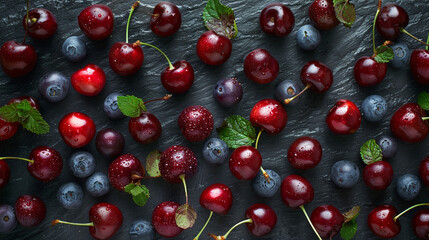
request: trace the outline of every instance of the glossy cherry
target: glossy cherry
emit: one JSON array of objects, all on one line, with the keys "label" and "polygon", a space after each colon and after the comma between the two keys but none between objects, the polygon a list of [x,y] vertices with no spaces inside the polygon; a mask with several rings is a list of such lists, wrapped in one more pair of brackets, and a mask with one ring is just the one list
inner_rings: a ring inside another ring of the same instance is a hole
[{"label": "glossy cherry", "polygon": [[114,17],[112,11],[108,6],[100,4],[96,4],[87,7],[79,14],[78,19],[79,26],[84,33],[87,37],[93,40],[101,40],[105,39],[110,36],[113,30],[114,21]]},{"label": "glossy cherry", "polygon": [[131,75],[137,72],[141,67],[144,61],[144,53],[139,44],[133,43],[118,42],[113,45],[110,50],[109,55],[109,62],[111,67],[113,71],[122,76],[126,76]]},{"label": "glossy cherry", "polygon": [[345,218],[337,208],[331,205],[322,205],[314,209],[310,217],[311,221],[321,237],[331,239],[341,230]]},{"label": "glossy cherry", "polygon": [[423,184],[426,184],[424,185],[429,186],[429,156],[426,156],[421,162],[419,166],[419,174]]},{"label": "glossy cherry", "polygon": [[129,131],[134,140],[140,143],[145,144],[151,143],[159,139],[161,135],[162,131],[162,127],[160,122],[156,116],[151,113],[147,112],[142,112],[139,117],[130,119],[128,125]]},{"label": "glossy cherry", "polygon": [[37,54],[35,49],[33,46],[19,43],[15,41],[8,41],[4,43],[0,49],[0,63],[4,72],[9,76],[15,78],[21,77],[26,75],[32,71],[36,64],[37,58]]},{"label": "glossy cherry", "polygon": [[38,225],[45,219],[46,215],[46,207],[44,203],[38,196],[26,195],[22,195],[16,200],[14,208],[16,217],[19,224],[25,227],[33,227]]},{"label": "glossy cherry", "polygon": [[0,188],[2,188],[6,186],[9,181],[10,177],[10,169],[6,161],[2,160],[0,160]]},{"label": "glossy cherry", "polygon": [[407,13],[403,8],[398,5],[394,4],[387,4],[386,6],[382,7],[377,17],[376,22],[376,27],[381,36],[387,40],[395,40],[399,35],[402,29],[407,26],[409,21],[409,17]]},{"label": "glossy cherry", "polygon": [[200,205],[208,210],[220,215],[226,215],[229,211],[231,207],[233,202],[233,198],[231,190],[227,185],[219,183],[213,184],[204,189],[200,196]]},{"label": "glossy cherry", "polygon": [[414,78],[418,83],[427,85],[428,83],[429,85],[429,50],[419,49],[417,49],[412,52],[410,59],[410,66],[411,72]]},{"label": "glossy cherry", "polygon": [[277,61],[267,50],[263,49],[255,49],[247,55],[244,61],[244,71],[247,77],[253,81],[260,84],[267,84],[271,82],[277,78],[279,71],[279,65]]},{"label": "glossy cherry", "polygon": [[272,208],[264,204],[254,204],[246,210],[245,217],[252,220],[252,222],[245,223],[247,227],[252,234],[259,237],[267,234],[271,232],[274,228],[277,222],[277,216]]},{"label": "glossy cherry", "polygon": [[407,103],[400,107],[393,115],[390,121],[390,129],[393,134],[398,138],[403,141],[408,142],[419,142],[426,138],[429,132],[429,126],[426,120],[421,119],[426,116],[424,111],[418,104],[414,103]]},{"label": "glossy cherry", "polygon": [[332,0],[316,0],[310,5],[308,13],[311,20],[318,29],[323,30],[329,30],[335,28],[339,23],[335,13],[333,2]]},{"label": "glossy cherry", "polygon": [[365,167],[363,171],[363,179],[366,185],[370,188],[374,190],[383,190],[387,188],[391,183],[393,179],[393,169],[389,163],[385,161],[378,161],[373,163],[366,166]]},{"label": "glossy cherry", "polygon": [[281,3],[273,3],[268,5],[261,11],[260,18],[260,25],[263,31],[269,34],[282,37],[287,35],[293,30],[295,20],[294,15],[290,9],[285,5]]},{"label": "glossy cherry", "polygon": [[428,240],[429,238],[429,209],[422,209],[424,210],[420,210],[414,215],[412,224],[413,230],[416,236],[420,239]]},{"label": "glossy cherry", "polygon": [[231,41],[228,37],[218,34],[213,31],[208,31],[203,34],[199,37],[197,44],[197,54],[200,59],[205,63],[209,65],[220,65],[227,61],[231,54],[232,49],[232,45]]},{"label": "glossy cherry", "polygon": [[251,180],[257,175],[262,163],[262,157],[257,149],[251,146],[242,146],[235,149],[231,155],[229,161],[229,168],[232,174],[237,178],[243,180]]},{"label": "glossy cherry", "polygon": [[196,157],[192,150],[186,147],[178,145],[173,145],[164,151],[161,155],[159,166],[160,172],[163,178],[167,181],[171,183],[177,183],[182,182],[181,176],[183,175],[184,179],[188,179],[194,175],[197,171],[198,167],[198,162]]},{"label": "glossy cherry", "polygon": [[360,58],[356,63],[354,67],[354,77],[357,83],[361,86],[367,87],[368,86],[373,86],[380,83],[384,79],[386,75],[387,69],[387,63],[379,63],[375,61],[373,57],[369,57],[365,56]]},{"label": "glossy cherry", "polygon": [[98,152],[105,156],[109,158],[112,158],[116,157],[122,153],[124,147],[124,143],[125,143],[124,137],[121,132],[115,130],[110,128],[107,128],[102,130],[97,133],[95,141]]},{"label": "glossy cherry", "polygon": [[89,144],[95,135],[96,129],[94,122],[90,117],[82,113],[76,112],[71,112],[63,117],[58,126],[59,131],[65,143],[71,147],[75,148],[79,148]]},{"label": "glossy cherry", "polygon": [[87,96],[94,96],[99,94],[103,89],[105,85],[106,81],[106,76],[103,70],[98,66],[94,64],[87,64],[84,68],[80,69],[74,73],[71,77],[71,83],[74,89],[81,94]]},{"label": "glossy cherry", "polygon": [[176,210],[180,205],[175,202],[167,201],[160,204],[153,210],[152,217],[152,224],[157,233],[163,237],[172,238],[180,234],[184,230],[177,226],[175,217],[176,215]]},{"label": "glossy cherry", "polygon": [[340,134],[351,134],[357,131],[360,126],[361,122],[361,114],[359,109],[353,102],[343,99],[339,99],[335,104],[328,114],[326,118],[326,122],[330,130],[335,133]]},{"label": "glossy cherry", "polygon": [[180,28],[181,24],[181,14],[179,8],[174,4],[170,2],[159,2],[155,7],[150,19],[150,25],[152,32],[161,37],[167,37],[174,34]]},{"label": "glossy cherry", "polygon": [[309,137],[304,136],[297,139],[291,144],[288,151],[287,158],[292,167],[296,169],[302,169],[300,170],[308,169],[312,168],[318,165],[321,160],[322,156],[322,148],[320,144],[316,139]]},{"label": "glossy cherry", "polygon": [[401,226],[399,222],[394,220],[394,218],[398,212],[394,206],[388,205],[383,205],[377,207],[370,212],[367,218],[367,222],[370,229],[375,235],[381,238],[392,238],[399,234],[400,230],[401,230]]},{"label": "glossy cherry", "polygon": [[19,123],[15,122],[14,123],[8,122],[3,119],[0,116],[0,141],[4,141],[14,136],[18,130],[19,128]]},{"label": "glossy cherry", "polygon": [[31,107],[37,110],[40,110],[40,107],[38,101],[34,98],[30,96],[22,96],[11,99],[8,103],[8,104],[15,103],[19,103],[23,101],[23,100],[27,100],[30,103]]},{"label": "glossy cherry", "polygon": [[204,107],[199,105],[190,106],[185,108],[180,114],[178,118],[178,125],[183,135],[188,141],[195,142],[204,141],[211,133],[213,129],[214,123],[213,117],[210,111]]},{"label": "glossy cherry", "polygon": [[30,162],[27,163],[27,168],[31,175],[40,181],[45,182],[49,182],[53,180],[59,176],[62,170],[63,166],[63,161],[61,155],[54,149],[49,147],[43,146],[35,147],[30,154],[29,158]]},{"label": "glossy cherry", "polygon": [[281,196],[284,203],[288,206],[294,208],[299,207],[312,201],[314,197],[314,191],[312,185],[304,178],[298,175],[288,175],[283,181],[281,187]]},{"label": "glossy cherry", "polygon": [[27,15],[26,13],[23,18],[23,23],[24,31],[27,26],[28,35],[35,39],[39,40],[46,39],[52,36],[56,32],[57,28],[57,21],[53,13],[47,9],[41,8],[37,8],[29,11],[28,14],[28,19],[26,23]]},{"label": "glossy cherry", "polygon": [[283,130],[286,125],[287,121],[287,113],[281,103],[276,100],[272,99],[263,99],[255,104],[250,113],[250,121],[254,127],[259,127],[268,133],[272,135],[278,134]]},{"label": "glossy cherry", "polygon": [[133,175],[140,177],[144,176],[145,171],[138,158],[131,154],[125,154],[118,157],[112,162],[110,163],[108,171],[108,176],[109,180],[113,187],[119,190],[123,191],[125,186],[132,182],[133,182]]},{"label": "glossy cherry", "polygon": [[177,94],[185,92],[191,87],[194,81],[194,70],[190,63],[184,60],[176,61],[173,65],[172,63],[173,68],[169,67],[165,68],[161,75],[161,82],[165,89],[173,94]]}]

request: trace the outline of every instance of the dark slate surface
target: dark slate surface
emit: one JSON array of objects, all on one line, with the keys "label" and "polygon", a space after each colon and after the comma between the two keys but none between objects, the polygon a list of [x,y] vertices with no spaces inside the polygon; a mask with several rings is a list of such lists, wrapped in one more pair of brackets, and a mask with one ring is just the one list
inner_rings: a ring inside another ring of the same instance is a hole
[{"label": "dark slate surface", "polygon": [[[392,204],[400,210],[428,199],[428,188],[424,189],[417,200],[410,202],[400,200],[395,192],[395,182],[385,191],[371,191],[366,187],[361,178],[358,185],[349,190],[340,190],[330,180],[329,174],[332,163],[341,160],[355,161],[362,170],[364,165],[359,158],[359,148],[363,142],[380,134],[389,132],[389,120],[394,111],[404,103],[416,101],[416,95],[425,88],[416,84],[409,71],[389,68],[384,82],[372,88],[359,88],[353,77],[353,65],[360,56],[372,55],[371,38],[371,26],[376,7],[376,1],[355,1],[357,9],[357,21],[351,30],[341,26],[327,32],[323,32],[321,45],[313,52],[305,52],[299,49],[295,40],[296,29],[309,22],[307,10],[311,1],[290,0],[287,4],[295,14],[296,24],[290,36],[283,38],[272,37],[263,33],[259,25],[259,13],[266,4],[274,1],[238,0],[224,1],[235,10],[239,34],[233,42],[232,57],[223,66],[211,67],[203,64],[196,55],[195,45],[198,38],[205,30],[201,20],[201,14],[206,1],[174,1],[180,8],[183,20],[180,30],[171,38],[157,38],[148,27],[149,17],[156,2],[152,0],[143,1],[141,6],[134,14],[130,32],[130,41],[140,40],[155,44],[165,51],[173,61],[185,59],[191,63],[195,70],[195,82],[190,91],[165,103],[154,103],[148,107],[162,122],[163,134],[157,143],[144,146],[136,143],[131,137],[127,129],[127,119],[114,121],[107,118],[102,109],[104,98],[111,92],[116,90],[141,97],[146,100],[162,96],[166,93],[160,82],[160,73],[167,65],[163,57],[152,49],[144,47],[145,59],[143,67],[135,76],[123,78],[113,73],[108,63],[108,51],[115,42],[125,40],[125,24],[132,1],[42,0],[33,0],[29,6],[47,8],[57,16],[59,28],[51,39],[44,41],[27,40],[37,49],[38,60],[35,70],[21,81],[14,81],[0,71],[0,105],[5,104],[10,98],[22,95],[32,95],[40,101],[42,113],[52,128],[51,132],[44,136],[33,135],[21,129],[15,137],[0,144],[0,156],[27,156],[35,146],[42,144],[56,148],[66,161],[74,150],[63,142],[57,130],[57,124],[66,113],[80,111],[94,118],[98,130],[109,127],[122,131],[126,138],[125,152],[134,154],[144,161],[145,156],[153,149],[163,150],[174,144],[182,144],[194,150],[200,160],[198,173],[188,182],[191,197],[190,201],[196,208],[199,218],[194,228],[185,231],[175,239],[192,239],[202,226],[209,212],[199,206],[199,195],[205,187],[219,181],[230,186],[234,196],[234,206],[226,217],[214,216],[206,231],[221,234],[235,223],[243,219],[245,210],[253,203],[265,203],[273,207],[278,216],[278,225],[270,235],[260,238],[253,237],[243,225],[230,235],[229,239],[316,239],[301,210],[285,207],[278,193],[273,199],[263,199],[255,195],[249,182],[238,181],[230,173],[227,164],[219,167],[210,166],[203,161],[201,151],[202,143],[190,143],[183,138],[177,126],[177,117],[182,109],[193,104],[205,105],[213,114],[217,127],[227,115],[238,114],[247,117],[253,105],[260,99],[272,97],[275,83],[284,79],[298,80],[301,67],[309,60],[319,60],[330,66],[334,74],[334,82],[330,90],[324,94],[305,93],[297,107],[287,107],[289,121],[283,132],[277,136],[262,135],[260,146],[264,168],[277,170],[282,178],[294,173],[304,176],[314,185],[315,200],[306,206],[309,213],[320,204],[332,204],[344,212],[356,204],[363,208],[358,220],[358,232],[355,239],[376,239],[366,225],[366,217],[370,210],[379,204]],[[68,211],[60,207],[56,199],[56,192],[61,183],[76,181],[83,186],[84,181],[73,177],[66,164],[60,177],[51,183],[45,184],[38,182],[27,172],[25,162],[8,161],[12,170],[10,184],[0,191],[0,204],[12,204],[20,194],[37,194],[47,203],[47,217],[40,227],[27,229],[19,226],[10,235],[0,234],[0,239],[90,239],[89,230],[83,227],[63,226],[50,227],[49,222],[56,218],[84,222],[88,221],[88,209],[95,203],[104,201],[116,204],[124,213],[124,225],[113,239],[127,239],[129,223],[139,218],[150,220],[152,211],[158,203],[170,200],[184,203],[183,185],[171,185],[161,179],[145,181],[151,192],[151,197],[146,207],[138,208],[126,193],[112,190],[107,196],[97,199],[86,194],[84,205],[78,210]],[[82,63],[69,63],[61,56],[60,45],[69,36],[82,34],[77,23],[77,15],[88,5],[101,2],[111,7],[115,16],[115,27],[112,37],[104,41],[94,42],[87,39],[88,55]],[[36,88],[39,80],[44,74],[59,70],[69,77],[75,71],[89,63],[95,63],[103,68],[107,76],[107,85],[101,94],[92,98],[81,96],[71,88],[66,99],[59,103],[49,103],[42,98]],[[325,123],[325,115],[339,98],[351,99],[360,107],[364,97],[371,94],[380,94],[388,100],[389,110],[388,117],[379,123],[362,122],[361,128],[353,135],[341,136],[331,133]],[[281,69],[278,80],[266,86],[258,85],[245,78],[242,65],[244,57],[254,48],[266,48],[279,61]],[[314,137],[321,142],[324,150],[322,162],[314,169],[303,171],[293,170],[286,161],[287,150],[293,139],[305,135]],[[3,0],[0,4],[0,21],[1,43],[14,39],[20,41],[23,37],[22,17],[25,12],[25,1]],[[394,181],[401,175],[407,173],[418,174],[418,163],[426,156],[429,139],[417,144],[400,143],[397,155],[389,161],[394,169]],[[212,88],[220,78],[236,76],[243,83],[244,97],[239,106],[232,109],[223,109],[217,105],[211,95]],[[429,14],[429,0],[417,1],[396,1],[411,15],[407,30],[425,39]],[[397,239],[414,239],[411,224],[412,212],[401,218],[402,230]],[[93,143],[83,149],[92,152],[97,160],[97,171],[107,172],[109,161],[100,156]],[[402,35],[399,40],[405,41],[412,49],[422,46]],[[377,41],[380,45],[383,40],[377,37]],[[205,233],[201,239],[208,239]]]}]

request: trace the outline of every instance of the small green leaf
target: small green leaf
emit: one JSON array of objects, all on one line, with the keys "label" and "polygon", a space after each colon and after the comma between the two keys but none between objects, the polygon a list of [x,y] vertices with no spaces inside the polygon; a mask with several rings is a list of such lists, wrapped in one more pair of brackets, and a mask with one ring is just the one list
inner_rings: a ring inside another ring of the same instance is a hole
[{"label": "small green leaf", "polygon": [[423,92],[419,93],[419,94],[417,98],[418,100],[418,104],[421,108],[425,110],[429,110],[429,93],[427,92]]},{"label": "small green leaf", "polygon": [[374,60],[378,63],[386,63],[393,59],[394,58],[394,54],[392,49],[389,47],[384,45],[380,45],[382,46],[377,47],[375,54]]},{"label": "small green leaf", "polygon": [[10,104],[6,105],[0,107],[0,117],[8,122],[17,122],[19,121],[19,117],[17,113],[18,112],[17,105],[19,104],[15,103]]},{"label": "small green leaf", "polygon": [[256,133],[255,129],[248,120],[238,115],[233,115],[228,117],[224,120],[223,125],[219,128],[217,130],[219,137],[231,148],[236,148],[247,145],[248,146],[252,145],[256,138]]},{"label": "small green leaf", "polygon": [[50,128],[50,127],[46,121],[44,120],[39,111],[31,107],[27,114],[27,117],[21,122],[23,127],[29,131],[36,134],[45,134],[49,132]]},{"label": "small green leaf", "polygon": [[149,154],[146,159],[146,168],[147,172],[150,177],[160,177],[161,175],[159,168],[159,164],[161,155],[161,152],[157,150],[155,150],[150,153]]},{"label": "small green leaf", "polygon": [[29,114],[29,112],[32,108],[30,102],[27,100],[23,100],[16,105],[17,109],[17,113],[18,117],[22,120],[27,118]]},{"label": "small green leaf", "polygon": [[130,194],[134,196],[136,196],[144,192],[144,189],[139,186],[134,187],[132,190],[131,188]]},{"label": "small green leaf", "polygon": [[137,97],[130,95],[126,95],[128,96],[118,96],[117,101],[118,106],[121,111],[125,116],[132,117],[132,118],[139,117],[142,112],[146,111],[146,107],[144,104],[143,100]]},{"label": "small green leaf", "polygon": [[356,220],[352,220],[348,222],[344,222],[341,229],[340,233],[341,237],[345,240],[351,240],[355,235],[357,231],[357,225]]},{"label": "small green leaf", "polygon": [[343,214],[343,215],[345,219],[344,221],[347,222],[351,221],[356,219],[359,214],[360,210],[360,206],[355,206],[347,212]]},{"label": "small green leaf", "polygon": [[353,25],[356,19],[356,16],[354,4],[350,3],[349,0],[337,0],[335,1],[334,2],[334,8],[337,19],[345,26],[349,28]]},{"label": "small green leaf", "polygon": [[177,226],[183,229],[187,229],[192,227],[196,221],[197,215],[196,211],[189,205],[187,204],[185,204],[180,206],[176,209],[175,218]]},{"label": "small green leaf", "polygon": [[140,193],[135,195],[133,193],[133,200],[137,206],[144,206],[147,202],[150,196],[149,191],[146,186],[142,185],[139,185],[132,189],[131,192],[137,193],[138,192]]},{"label": "small green leaf", "polygon": [[369,140],[363,144],[360,150],[361,157],[365,164],[369,165],[370,164],[382,160],[382,151],[380,147],[381,146],[378,146],[374,139],[371,139]]},{"label": "small green leaf", "polygon": [[124,187],[124,191],[131,194],[131,190],[135,188],[136,186],[136,184],[134,183],[130,183]]},{"label": "small green leaf", "polygon": [[208,0],[206,5],[203,11],[203,17],[204,23],[207,28],[221,35],[226,36],[231,39],[235,38],[238,32],[234,16],[234,12],[231,8],[224,5],[218,0]]}]

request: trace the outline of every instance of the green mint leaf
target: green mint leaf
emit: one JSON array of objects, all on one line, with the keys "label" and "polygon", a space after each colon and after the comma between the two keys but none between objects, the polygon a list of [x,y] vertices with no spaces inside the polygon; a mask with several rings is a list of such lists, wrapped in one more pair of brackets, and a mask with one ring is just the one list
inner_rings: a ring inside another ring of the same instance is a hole
[{"label": "green mint leaf", "polygon": [[360,206],[355,206],[347,212],[343,214],[343,215],[345,219],[344,221],[347,222],[351,221],[356,219],[359,214],[360,210]]},{"label": "green mint leaf", "polygon": [[352,220],[348,222],[344,222],[341,229],[340,233],[341,237],[345,240],[351,240],[355,235],[357,231],[357,225],[356,220]]},{"label": "green mint leaf", "polygon": [[131,194],[131,190],[135,188],[136,187],[135,183],[130,183],[124,187],[124,191]]},{"label": "green mint leaf", "polygon": [[118,106],[121,111],[125,116],[132,117],[132,118],[139,117],[142,112],[142,111],[146,111],[146,107],[144,104],[143,100],[137,97],[130,95],[126,95],[128,96],[118,96],[117,101]]},{"label": "green mint leaf", "polygon": [[350,3],[349,0],[337,0],[333,2],[334,4],[334,8],[337,19],[345,26],[349,28],[353,25],[356,19],[356,16],[354,4]]},{"label": "green mint leaf", "polygon": [[19,117],[17,113],[18,113],[17,105],[18,105],[17,103],[13,103],[11,104],[5,105],[1,107],[0,108],[0,117],[6,121],[9,122],[18,122],[20,118]]},{"label": "green mint leaf", "polygon": [[234,15],[234,11],[230,8],[224,5],[218,0],[208,0],[206,5],[203,11],[203,18],[205,26],[210,30],[214,31],[218,34],[226,36],[231,39],[235,38],[238,32]]},{"label": "green mint leaf", "polygon": [[30,102],[27,100],[23,100],[16,105],[17,109],[17,113],[18,117],[22,120],[27,118],[29,114],[29,112],[32,108]]},{"label": "green mint leaf", "polygon": [[180,206],[176,209],[175,218],[177,226],[183,229],[187,229],[192,227],[196,221],[197,215],[196,211],[189,205],[187,204],[185,204]]},{"label": "green mint leaf", "polygon": [[155,150],[150,153],[149,154],[146,159],[146,168],[147,172],[150,177],[160,177],[161,175],[159,168],[159,164],[161,155],[161,152],[157,150]]},{"label": "green mint leaf", "polygon": [[425,110],[429,110],[429,93],[427,92],[423,92],[419,93],[419,94],[417,98],[418,104],[421,108]]},{"label": "green mint leaf", "polygon": [[223,125],[219,128],[217,130],[219,137],[231,148],[236,148],[247,145],[248,146],[252,145],[256,138],[256,134],[255,129],[248,120],[238,115],[233,115],[228,117],[224,120]]},{"label": "green mint leaf", "polygon": [[130,194],[134,196],[136,196],[144,192],[144,189],[139,186],[135,185],[137,186],[135,187],[134,188],[130,190]]},{"label": "green mint leaf", "polygon": [[380,146],[377,145],[374,139],[370,139],[361,146],[360,153],[361,157],[365,164],[369,165],[370,164],[382,160],[382,151],[380,147]]},{"label": "green mint leaf", "polygon": [[36,134],[45,134],[49,132],[50,128],[49,124],[44,120],[39,111],[35,109],[30,107],[30,109],[27,114],[27,117],[22,120],[22,126],[29,131]]},{"label": "green mint leaf", "polygon": [[382,45],[376,48],[376,50],[374,60],[378,63],[386,63],[388,62],[394,58],[394,54],[392,49],[390,47],[383,45]]},{"label": "green mint leaf", "polygon": [[142,193],[135,195],[134,194],[132,198],[136,205],[140,206],[144,206],[147,202],[150,196],[149,191],[146,186],[142,185],[138,186],[137,186],[132,190],[136,189],[140,189],[138,191]]}]

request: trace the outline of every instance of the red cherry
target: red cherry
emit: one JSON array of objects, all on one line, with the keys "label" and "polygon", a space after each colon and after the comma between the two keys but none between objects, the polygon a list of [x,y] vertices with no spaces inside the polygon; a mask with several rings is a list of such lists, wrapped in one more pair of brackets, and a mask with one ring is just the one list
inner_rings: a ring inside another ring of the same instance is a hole
[{"label": "red cherry", "polygon": [[361,57],[356,63],[354,67],[354,76],[357,83],[361,86],[367,87],[368,86],[373,86],[380,83],[384,78],[386,74],[387,70],[387,64],[385,63],[378,63],[373,59],[375,58],[364,56],[366,57]]},{"label": "red cherry", "polygon": [[202,106],[197,105],[193,106],[190,106],[184,109],[179,116],[178,121],[178,125],[183,135],[188,141],[195,142],[204,141],[211,133],[213,129],[214,122],[213,117],[210,111]]},{"label": "red cherry", "polygon": [[38,225],[45,219],[46,215],[46,208],[44,202],[37,196],[26,195],[22,195],[16,200],[15,205],[15,212],[17,220],[22,226],[27,227],[33,227]]},{"label": "red cherry", "polygon": [[227,185],[218,183],[217,184],[213,184],[209,186],[201,193],[200,198],[200,205],[208,210],[220,215],[226,215],[230,209],[232,205],[233,200],[232,193],[230,189]]},{"label": "red cherry", "polygon": [[181,14],[179,8],[175,4],[168,2],[159,2],[155,7],[150,19],[150,25],[152,32],[161,37],[166,37],[174,34],[180,28],[181,24]]},{"label": "red cherry", "polygon": [[96,4],[87,7],[79,14],[78,19],[79,26],[84,33],[87,37],[93,40],[101,40],[106,38],[110,36],[113,30],[114,21],[114,17],[112,12],[110,8],[105,5],[100,4]]},{"label": "red cherry", "polygon": [[287,113],[281,103],[273,99],[263,99],[255,104],[251,111],[250,116],[250,121],[252,124],[254,126],[262,128],[263,130],[272,135],[278,134],[283,130],[286,125],[287,121]]},{"label": "red cherry", "polygon": [[314,191],[312,185],[304,178],[298,175],[288,175],[283,181],[281,185],[281,196],[284,203],[288,206],[294,208],[299,207],[312,201],[314,197]]},{"label": "red cherry", "polygon": [[157,233],[164,237],[171,238],[176,236],[181,233],[183,229],[177,226],[175,218],[176,213],[176,209],[180,206],[177,202],[166,201],[168,202],[163,202],[157,206],[154,210],[152,214],[152,224]]},{"label": "red cherry", "polygon": [[197,172],[198,166],[198,162],[196,157],[192,150],[186,147],[177,145],[173,145],[163,152],[160,159],[159,166],[160,172],[163,178],[167,181],[171,183],[178,183],[183,181],[180,178],[181,175],[185,175],[185,179],[189,179],[191,177]]},{"label": "red cherry", "polygon": [[338,134],[351,134],[357,131],[360,126],[361,122],[361,114],[359,109],[353,102],[343,99],[339,99],[336,103],[332,109],[331,109],[326,118],[326,122],[331,131]]},{"label": "red cherry", "polygon": [[429,51],[427,50],[421,49],[417,49],[412,52],[410,59],[410,68],[413,76],[416,81],[421,84],[429,84]]},{"label": "red cherry", "polygon": [[96,239],[110,239],[120,228],[123,222],[123,216],[121,212],[115,205],[107,203],[99,203],[94,205],[93,205],[89,211],[89,220],[95,225],[89,227],[90,235]]},{"label": "red cherry", "polygon": [[393,178],[393,169],[389,163],[385,161],[378,161],[373,163],[366,166],[365,167],[363,173],[363,179],[366,185],[370,188],[376,190],[383,190],[387,188],[391,183]]},{"label": "red cherry", "polygon": [[110,163],[108,171],[108,176],[109,180],[113,187],[119,190],[123,191],[125,186],[132,182],[132,176],[135,175],[140,176],[144,176],[145,171],[141,164],[140,160],[132,154],[125,154],[120,156]]},{"label": "red cherry", "polygon": [[109,55],[109,62],[111,67],[113,71],[122,76],[126,76],[131,75],[137,72],[141,67],[144,61],[144,54],[142,49],[140,45],[135,43],[133,44],[122,42],[118,42],[113,45],[110,50]]},{"label": "red cherry", "polygon": [[201,35],[202,36],[198,39],[197,46],[197,54],[200,59],[205,63],[209,65],[220,65],[224,63],[230,57],[232,49],[232,44],[229,38],[225,36],[217,34],[213,31],[208,31]]},{"label": "red cherry", "polygon": [[177,94],[185,92],[191,87],[194,81],[194,70],[189,62],[183,60],[180,61],[176,61],[173,65],[174,68],[167,67],[161,74],[161,82],[166,90],[172,93]]},{"label": "red cherry", "polygon": [[9,181],[10,177],[10,169],[6,161],[2,160],[0,160],[0,188],[2,188],[6,186]]},{"label": "red cherry", "polygon": [[96,129],[95,125],[92,119],[88,116],[82,113],[76,112],[71,112],[63,117],[58,126],[59,131],[65,143],[71,147],[75,148],[79,148],[89,144],[95,135]]},{"label": "red cherry", "polygon": [[267,50],[263,49],[255,49],[246,56],[244,63],[244,71],[247,77],[253,81],[260,84],[267,84],[275,80],[278,75],[279,71],[279,65],[277,61]]},{"label": "red cherry", "polygon": [[292,30],[294,26],[295,19],[293,14],[291,10],[285,5],[281,3],[273,3],[268,5],[261,11],[260,18],[260,25],[263,31],[267,33],[282,37],[288,35]]},{"label": "red cherry", "polygon": [[336,16],[332,0],[316,0],[310,5],[309,10],[309,16],[311,20],[315,25],[315,26],[321,30],[329,30],[335,28],[339,23],[339,22]]},{"label": "red cherry", "polygon": [[29,160],[33,160],[35,162],[28,162],[27,168],[31,175],[40,181],[45,182],[49,182],[53,180],[59,176],[62,170],[63,165],[63,161],[61,156],[55,149],[44,146],[40,146],[33,149],[29,156]]},{"label": "red cherry", "polygon": [[106,81],[106,77],[104,72],[101,68],[94,64],[87,64],[84,68],[80,69],[74,73],[71,77],[71,82],[74,89],[81,94],[87,96],[94,96],[99,94],[103,89]]},{"label": "red cherry", "polygon": [[18,97],[11,99],[8,103],[8,104],[15,103],[19,103],[23,101],[23,100],[27,100],[30,103],[31,107],[37,110],[40,110],[39,104],[37,100],[34,98],[30,96],[20,96],[22,97]]},{"label": "red cherry", "polygon": [[248,219],[252,219],[252,222],[246,224],[247,227],[252,234],[259,237],[267,234],[271,232],[274,228],[277,222],[277,218],[276,214],[272,208],[264,204],[254,204],[246,210],[245,217]]},{"label": "red cherry", "polygon": [[331,205],[321,205],[313,210],[310,219],[319,234],[322,238],[327,238],[332,239],[341,229],[344,222],[344,217],[338,209]]},{"label": "red cherry", "polygon": [[36,64],[37,58],[37,54],[33,46],[24,44],[17,43],[16,41],[9,41],[4,43],[0,49],[0,63],[4,72],[11,77],[15,78],[24,76],[31,72]]},{"label": "red cherry", "polygon": [[38,8],[28,11],[28,20],[26,24],[27,14],[24,15],[23,19],[23,23],[24,31],[27,27],[28,35],[32,37],[39,40],[46,39],[52,36],[56,32],[57,28],[57,21],[53,13],[46,9],[42,8]]},{"label": "red cherry", "polygon": [[410,142],[419,142],[426,138],[429,132],[429,126],[427,122],[421,119],[426,116],[425,112],[418,104],[414,103],[407,103],[400,107],[394,114],[391,119],[390,124],[390,128],[392,133],[398,138],[403,141]]},{"label": "red cherry", "polygon": [[381,238],[392,238],[399,234],[401,227],[399,222],[392,220],[398,212],[393,206],[389,205],[383,205],[377,207],[370,212],[367,219],[367,222],[370,229],[375,235]]},{"label": "red cherry", "polygon": [[287,157],[289,162],[292,166],[294,168],[303,170],[312,168],[318,165],[321,160],[322,156],[322,148],[320,144],[316,139],[309,137],[300,137],[293,142],[289,148]]},{"label": "red cherry", "polygon": [[413,225],[413,230],[416,236],[420,239],[428,240],[429,238],[429,209],[424,209],[419,211],[414,215],[413,220],[412,227]]},{"label": "red cherry", "polygon": [[6,121],[0,117],[0,141],[4,141],[14,136],[18,130],[19,129],[19,125],[17,122],[11,123]]},{"label": "red cherry", "polygon": [[320,93],[325,92],[329,89],[332,84],[333,80],[333,76],[332,72],[329,67],[322,63],[318,61],[310,61],[302,68],[300,76],[302,82],[306,85],[310,84],[313,91]]},{"label": "red cherry", "polygon": [[129,131],[134,140],[140,143],[145,144],[151,143],[159,139],[161,135],[162,131],[162,127],[160,121],[156,117],[156,116],[151,113],[147,112],[142,112],[140,116],[136,118],[131,118],[128,125]]},{"label": "red cherry", "polygon": [[383,7],[382,7],[377,17],[376,22],[376,27],[381,36],[387,40],[395,40],[399,35],[401,29],[406,27],[409,21],[409,17],[406,11],[401,7],[395,4],[389,4]]},{"label": "red cherry", "polygon": [[231,155],[229,161],[229,167],[232,174],[237,178],[243,180],[251,180],[257,175],[262,163],[262,158],[258,150],[251,146],[242,146],[235,149]]},{"label": "red cherry", "polygon": [[122,153],[124,146],[124,141],[125,143],[124,136],[120,132],[113,129],[107,128],[98,132],[96,138],[95,143],[96,141],[96,148],[98,152],[105,156],[109,158],[113,158],[116,157]]},{"label": "red cherry", "polygon": [[419,166],[419,174],[422,181],[426,186],[429,186],[429,156],[426,156],[421,162]]}]

